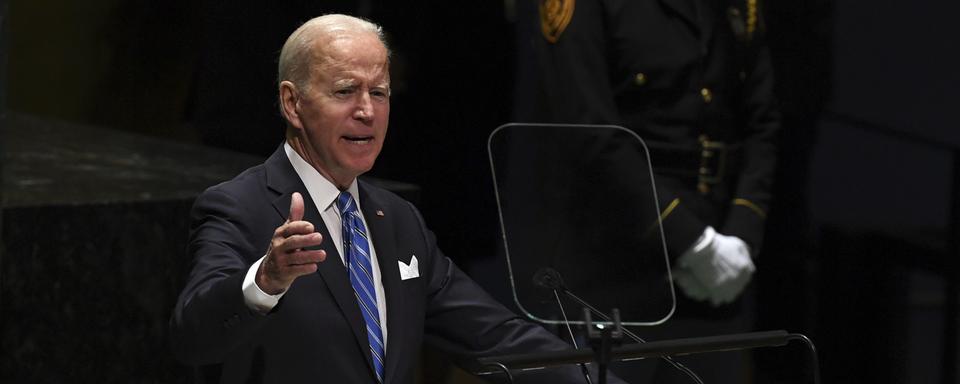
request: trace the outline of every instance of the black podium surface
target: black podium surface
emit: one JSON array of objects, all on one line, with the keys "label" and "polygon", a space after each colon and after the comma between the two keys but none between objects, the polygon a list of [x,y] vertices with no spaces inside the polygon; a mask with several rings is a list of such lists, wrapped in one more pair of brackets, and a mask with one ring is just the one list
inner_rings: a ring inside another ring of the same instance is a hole
[{"label": "black podium surface", "polygon": [[[261,162],[262,158],[220,150],[26,116],[12,115],[3,120],[3,251],[0,261],[0,303],[2,327],[0,334],[0,382],[187,382],[193,372],[174,361],[167,345],[168,319],[184,280],[189,259],[185,253],[188,230],[188,213],[195,196],[209,186],[229,179],[244,169]],[[380,182],[408,199],[417,200],[418,187],[403,183]]]}]

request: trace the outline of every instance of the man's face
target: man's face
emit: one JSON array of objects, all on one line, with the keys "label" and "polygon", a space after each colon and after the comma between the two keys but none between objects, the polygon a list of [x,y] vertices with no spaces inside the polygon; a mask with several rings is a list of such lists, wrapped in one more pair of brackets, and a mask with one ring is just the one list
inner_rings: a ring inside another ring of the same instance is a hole
[{"label": "man's face", "polygon": [[371,169],[382,147],[387,129],[390,105],[389,75],[386,49],[374,34],[361,34],[329,40],[318,39],[306,89],[299,89],[299,99],[296,105],[302,135],[305,139],[308,160],[319,172],[339,186],[348,185],[354,178]]}]

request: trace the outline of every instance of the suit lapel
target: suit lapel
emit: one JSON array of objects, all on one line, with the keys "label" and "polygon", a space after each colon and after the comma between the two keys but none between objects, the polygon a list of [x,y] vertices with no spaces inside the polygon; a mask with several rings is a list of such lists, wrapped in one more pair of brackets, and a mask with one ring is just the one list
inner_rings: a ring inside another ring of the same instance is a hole
[{"label": "suit lapel", "polygon": [[327,256],[325,261],[318,264],[318,273],[326,285],[353,332],[355,339],[373,375],[373,368],[372,357],[369,352],[369,344],[364,321],[356,300],[355,294],[341,256],[332,242],[329,231],[321,217],[320,212],[294,169],[281,146],[265,163],[267,182],[268,187],[279,194],[273,201],[273,206],[284,220],[288,217],[291,198],[293,192],[300,192],[304,200],[304,220],[312,222],[324,238],[320,247],[326,252]]},{"label": "suit lapel", "polygon": [[404,338],[410,332],[405,332],[404,296],[401,294],[399,269],[397,261],[401,259],[398,254],[397,240],[395,231],[389,220],[390,212],[383,207],[382,202],[372,197],[367,191],[366,183],[361,182],[359,188],[361,208],[373,240],[380,271],[381,279],[386,297],[388,337],[385,366],[385,383],[393,382],[395,373],[402,357],[417,351],[410,351],[404,348],[412,344]]}]

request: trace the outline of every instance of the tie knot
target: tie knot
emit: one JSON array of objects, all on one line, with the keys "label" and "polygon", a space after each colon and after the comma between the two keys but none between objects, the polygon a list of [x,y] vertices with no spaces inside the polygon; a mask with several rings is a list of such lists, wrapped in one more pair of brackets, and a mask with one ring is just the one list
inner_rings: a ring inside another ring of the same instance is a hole
[{"label": "tie knot", "polygon": [[353,212],[356,208],[352,195],[348,191],[344,191],[340,193],[337,199],[337,206],[342,216]]}]

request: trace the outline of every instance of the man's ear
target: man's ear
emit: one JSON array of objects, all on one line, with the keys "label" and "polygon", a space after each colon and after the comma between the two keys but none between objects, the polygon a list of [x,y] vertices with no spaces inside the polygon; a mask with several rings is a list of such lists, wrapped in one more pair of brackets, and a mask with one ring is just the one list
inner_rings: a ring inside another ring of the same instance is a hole
[{"label": "man's ear", "polygon": [[283,116],[286,119],[290,126],[298,130],[302,130],[303,128],[299,113],[299,93],[296,87],[292,82],[284,80],[279,83],[279,97],[280,109]]}]

